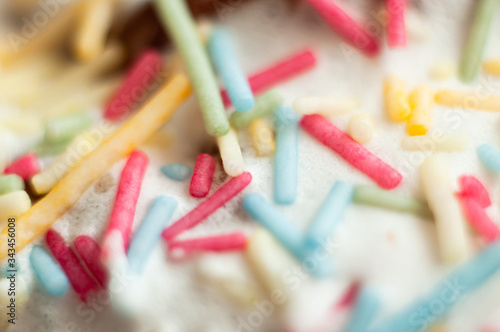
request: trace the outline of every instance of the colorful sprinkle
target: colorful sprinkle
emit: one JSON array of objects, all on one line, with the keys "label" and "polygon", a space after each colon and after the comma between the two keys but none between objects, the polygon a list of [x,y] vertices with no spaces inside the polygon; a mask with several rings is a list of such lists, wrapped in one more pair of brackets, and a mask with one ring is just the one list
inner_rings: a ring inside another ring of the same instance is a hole
[{"label": "colorful sprinkle", "polygon": [[207,196],[209,192],[211,187],[216,166],[216,162],[214,158],[208,154],[205,153],[198,155],[195,165],[193,175],[191,179],[189,191],[191,196],[198,198],[202,198]]},{"label": "colorful sprinkle", "polygon": [[458,181],[460,189],[459,193],[460,197],[464,197],[472,198],[477,201],[477,202],[483,209],[491,205],[491,200],[488,192],[482,183],[475,177],[471,175],[464,175],[459,178]]},{"label": "colorful sprinkle", "polygon": [[274,91],[269,91],[261,96],[256,98],[254,107],[250,111],[242,112],[233,112],[230,117],[230,121],[232,126],[236,129],[243,129],[252,123],[255,119],[262,118],[273,113],[283,102],[283,98],[278,92]]},{"label": "colorful sprinkle", "polygon": [[15,174],[21,177],[25,181],[29,180],[31,177],[40,172],[40,165],[37,158],[36,154],[28,154],[16,160],[4,169],[4,174]]},{"label": "colorful sprinkle", "polygon": [[224,171],[230,176],[238,176],[242,174],[245,170],[245,166],[240,146],[238,141],[238,137],[235,131],[231,128],[227,134],[223,136],[217,137],[216,140],[219,150],[223,165]]},{"label": "colorful sprinkle", "polygon": [[50,295],[58,297],[64,295],[68,289],[69,285],[69,282],[65,274],[44,248],[38,245],[35,245],[32,250],[30,256],[30,263],[35,275],[42,285]]},{"label": "colorful sprinkle", "polygon": [[84,235],[80,235],[75,239],[74,246],[77,252],[81,258],[85,263],[88,269],[93,275],[98,282],[102,287],[106,287],[108,283],[109,277],[108,272],[105,267],[102,263],[101,258],[101,249],[97,243],[94,239],[88,236]]},{"label": "colorful sprinkle", "polygon": [[181,182],[187,180],[193,173],[193,172],[192,168],[183,164],[177,163],[173,164],[171,164],[162,166],[160,170],[164,175],[173,180]]}]

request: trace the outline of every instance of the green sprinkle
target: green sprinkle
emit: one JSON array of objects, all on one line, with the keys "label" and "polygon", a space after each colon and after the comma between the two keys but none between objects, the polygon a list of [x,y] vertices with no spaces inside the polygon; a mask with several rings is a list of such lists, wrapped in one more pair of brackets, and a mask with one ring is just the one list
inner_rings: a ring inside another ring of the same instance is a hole
[{"label": "green sprinkle", "polygon": [[283,102],[283,98],[277,91],[271,91],[257,98],[256,98],[254,107],[250,110],[245,112],[233,112],[230,117],[231,125],[236,129],[242,129],[248,126],[254,120],[258,118],[264,117],[273,113],[275,109],[279,107]]},{"label": "green sprinkle", "polygon": [[77,113],[79,114],[74,114],[58,117],[51,120],[46,124],[45,139],[47,142],[54,143],[58,143],[69,140],[77,135],[92,125],[93,119],[91,115],[87,113]]},{"label": "green sprinkle", "polygon": [[25,187],[23,179],[17,175],[11,174],[13,175],[8,175],[0,176],[0,195],[3,195],[16,191],[24,190]]},{"label": "green sprinkle", "polygon": [[483,53],[494,14],[497,8],[499,0],[480,0],[478,2],[473,25],[462,55],[459,72],[460,79],[465,82],[469,82],[473,80],[478,72],[483,58]]},{"label": "green sprinkle", "polygon": [[30,150],[35,153],[40,157],[52,156],[56,156],[60,154],[65,151],[73,139],[72,138],[67,140],[66,140],[55,143],[51,143],[46,141],[43,141],[31,148]]},{"label": "green sprinkle", "polygon": [[198,100],[208,134],[218,137],[223,136],[229,132],[229,124],[220,93],[218,84],[208,56],[199,36],[197,28],[183,0],[155,0],[156,6],[162,19],[166,27],[170,33],[182,57],[186,70]]},{"label": "green sprinkle", "polygon": [[392,193],[388,191],[374,187],[368,186],[357,186],[354,191],[353,198],[353,203],[368,205],[383,208],[400,212],[412,213],[420,216],[428,218],[432,216],[430,211],[426,204],[413,198]]}]

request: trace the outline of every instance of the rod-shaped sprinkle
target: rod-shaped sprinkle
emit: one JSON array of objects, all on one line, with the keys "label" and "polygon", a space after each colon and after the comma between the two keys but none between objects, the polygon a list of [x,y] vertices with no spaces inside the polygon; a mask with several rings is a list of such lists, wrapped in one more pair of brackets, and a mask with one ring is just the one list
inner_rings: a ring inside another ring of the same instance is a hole
[{"label": "rod-shaped sprinkle", "polygon": [[314,249],[321,245],[321,242],[325,242],[331,236],[339,222],[341,222],[347,208],[351,204],[354,187],[351,184],[341,180],[338,180],[334,185],[323,202],[307,229],[304,236],[305,244],[310,248]]},{"label": "rod-shaped sprinkle", "polygon": [[432,215],[429,209],[425,203],[411,197],[393,193],[376,187],[366,186],[356,186],[353,193],[353,203],[360,204],[401,212],[414,214],[428,218]]},{"label": "rod-shaped sprinkle", "polygon": [[225,30],[221,28],[216,28],[211,32],[208,42],[208,49],[213,63],[224,84],[232,103],[237,111],[247,111],[253,108],[254,104],[254,97],[246,76],[243,71],[240,64],[233,44],[229,33]]},{"label": "rod-shaped sprinkle", "polygon": [[216,161],[210,154],[205,153],[198,155],[195,164],[193,175],[191,179],[189,191],[191,196],[198,198],[202,198],[207,196],[209,192],[211,187],[216,166]]},{"label": "rod-shaped sprinkle", "polygon": [[15,174],[10,174],[12,175],[6,175],[0,176],[0,196],[3,195],[16,191],[24,190],[25,186],[23,179],[19,176]]},{"label": "rod-shaped sprinkle", "polygon": [[201,40],[196,26],[190,14],[186,4],[183,0],[154,0],[164,23],[171,35],[183,59],[184,65],[186,69],[197,98],[204,120],[207,132],[211,135],[216,137],[225,135],[229,130],[229,124],[224,106],[222,102],[218,85],[207,54]]},{"label": "rod-shaped sprinkle", "polygon": [[500,151],[488,144],[481,144],[476,150],[478,156],[481,162],[488,168],[496,172],[496,173],[500,173]]},{"label": "rod-shaped sprinkle", "polygon": [[459,193],[460,197],[465,197],[472,198],[477,201],[479,205],[483,208],[485,208],[491,205],[491,200],[488,192],[482,183],[475,177],[471,175],[463,175],[458,180],[460,191]]},{"label": "rod-shaped sprinkle", "polygon": [[[255,96],[259,95],[276,85],[292,78],[302,73],[315,67],[317,61],[313,51],[307,49],[294,54],[271,65],[252,75],[247,79]],[[222,90],[221,93],[225,106],[230,107],[231,103],[226,90]]]},{"label": "rod-shaped sprinkle", "polygon": [[[424,332],[429,326],[429,322],[433,322],[438,321],[447,314],[454,305],[459,303],[462,298],[480,286],[497,272],[500,268],[500,244],[494,243],[485,248],[470,261],[466,264],[460,267],[450,274],[430,291],[427,295],[417,300],[398,313],[378,324],[373,328],[368,331],[372,332]],[[436,299],[441,299],[439,310],[434,310]]]},{"label": "rod-shaped sprinkle", "polygon": [[462,215],[460,207],[455,196],[454,196],[449,178],[447,160],[442,156],[434,155],[426,158],[420,166],[420,175],[425,195],[429,206],[434,216],[440,254],[441,258],[444,262],[452,264],[460,262],[469,257],[470,251],[470,242],[468,236],[468,231],[466,223]]},{"label": "rod-shaped sprinkle", "polygon": [[49,229],[46,234],[46,241],[52,253],[61,266],[67,276],[70,283],[75,291],[80,297],[82,301],[87,301],[91,293],[96,292],[99,288],[98,284],[89,276],[79,259],[73,251],[65,242],[61,235],[53,229]]},{"label": "rod-shaped sprinkle", "polygon": [[386,7],[388,16],[387,21],[387,40],[389,47],[393,48],[400,47],[405,47],[407,43],[407,39],[406,30],[405,20],[406,0],[386,0]]},{"label": "rod-shaped sprinkle", "polygon": [[98,282],[102,287],[107,287],[108,282],[109,278],[108,272],[101,260],[101,248],[94,239],[88,236],[84,235],[80,235],[75,239],[74,246],[77,252],[81,258],[85,263],[88,269],[93,275]]},{"label": "rod-shaped sprinkle", "polygon": [[16,160],[4,169],[4,174],[15,174],[21,177],[25,181],[29,180],[32,176],[40,172],[40,165],[36,154],[30,153]]},{"label": "rod-shaped sprinkle", "polygon": [[462,81],[469,82],[475,78],[482,62],[484,50],[487,40],[494,13],[498,7],[499,1],[497,0],[479,0],[477,3],[476,11],[472,27],[462,54],[459,70],[459,76]]},{"label": "rod-shaped sprinkle", "polygon": [[170,220],[178,205],[177,201],[172,197],[160,195],[156,198],[150,208],[146,216],[135,233],[128,249],[127,255],[131,271],[138,275],[142,274],[142,272],[147,262],[149,257],[157,244],[160,241],[163,229],[170,223]]},{"label": "rod-shaped sprinkle", "polygon": [[408,119],[407,124],[407,131],[410,136],[414,136],[425,135],[430,127],[431,119],[431,110],[433,103],[433,98],[432,91],[428,87],[424,86],[419,86],[412,91],[409,97],[409,101],[411,109],[411,113]]},{"label": "rod-shaped sprinkle", "polygon": [[388,115],[390,119],[394,121],[399,122],[407,120],[411,113],[410,105],[408,99],[408,95],[405,86],[404,82],[396,76],[390,76],[385,79],[384,84],[384,97],[386,110]]},{"label": "rod-shaped sprinkle", "polygon": [[423,136],[403,137],[401,146],[403,150],[412,151],[446,152],[463,151],[470,147],[470,139],[468,135],[462,133],[436,134],[435,136],[431,134]]},{"label": "rod-shaped sprinkle", "polygon": [[230,117],[230,121],[232,126],[236,129],[241,129],[245,128],[252,123],[253,120],[264,117],[273,113],[277,107],[281,105],[283,101],[283,97],[279,93],[275,91],[270,91],[257,98],[256,98],[254,107],[250,111],[242,112],[233,112]]},{"label": "rod-shaped sprinkle", "polygon": [[30,263],[35,275],[44,288],[50,295],[58,297],[64,295],[68,289],[69,285],[69,282],[66,276],[59,266],[44,248],[38,245],[35,245],[30,254]]},{"label": "rod-shaped sprinkle", "polygon": [[440,105],[455,108],[466,109],[491,111],[500,112],[500,97],[498,96],[481,94],[450,90],[439,90],[435,95],[435,102]]},{"label": "rod-shaped sprinkle", "polygon": [[401,174],[369,151],[335,126],[323,117],[319,115],[308,115],[303,117],[300,123],[301,127],[323,144],[331,149],[356,168],[367,175],[381,187],[385,189],[392,189],[399,185],[402,179]]},{"label": "rod-shaped sprinkle", "polygon": [[17,217],[21,215],[30,209],[31,205],[31,200],[28,194],[24,190],[20,190],[5,194],[0,196],[0,228],[2,231],[5,226],[8,218]]},{"label": "rod-shaped sprinkle", "polygon": [[232,127],[226,135],[217,137],[216,140],[219,150],[223,165],[224,171],[230,176],[238,176],[242,174],[245,170],[245,166],[241,150],[238,139],[237,134]]},{"label": "rod-shaped sprinkle", "polygon": [[464,214],[469,223],[478,235],[487,243],[498,240],[500,237],[500,231],[498,227],[489,217],[484,209],[475,198],[469,197],[461,197],[460,200]]},{"label": "rod-shaped sprinkle", "polygon": [[378,42],[362,27],[333,1],[329,0],[306,0],[318,13],[330,27],[334,31],[347,43],[356,48],[366,55],[371,57],[378,55],[379,51]]},{"label": "rod-shaped sprinkle", "polygon": [[369,142],[372,138],[374,133],[374,124],[372,118],[368,114],[364,113],[360,113],[355,115],[350,119],[348,127],[348,132],[351,137],[356,141],[361,144],[365,144]]},{"label": "rod-shaped sprinkle", "polygon": [[252,177],[250,173],[245,172],[239,176],[232,178],[203,202],[182,218],[164,230],[162,234],[164,240],[169,241],[181,233],[197,225],[233,198],[251,183]]},{"label": "rod-shaped sprinkle", "polygon": [[186,180],[190,177],[193,172],[192,168],[183,164],[179,163],[174,163],[176,164],[170,164],[162,166],[160,170],[164,175],[173,180],[181,182]]},{"label": "rod-shaped sprinkle", "polygon": [[321,277],[330,275],[333,271],[333,267],[328,258],[323,258],[319,263],[317,259],[313,258],[312,252],[307,249],[304,245],[304,238],[299,229],[284,216],[281,213],[281,212],[258,193],[252,193],[245,196],[243,205],[245,209],[258,223],[269,231],[290,253],[294,257],[300,262],[305,264],[309,260],[315,262],[311,266],[307,266],[309,272],[316,276]]},{"label": "rod-shaped sprinkle", "polygon": [[252,145],[254,148],[257,156],[269,156],[274,154],[276,150],[276,146],[275,142],[274,133],[272,129],[268,123],[261,119],[255,119],[251,124],[248,129],[249,134]]},{"label": "rod-shaped sprinkle", "polygon": [[131,67],[125,79],[120,88],[110,100],[104,112],[104,118],[111,121],[118,121],[122,120],[144,99],[147,92],[152,91],[159,83],[163,78],[159,76],[163,69],[163,61],[160,54],[155,50],[150,49],[143,52]]},{"label": "rod-shaped sprinkle", "polygon": [[357,297],[353,311],[349,320],[346,327],[341,331],[346,332],[366,332],[369,328],[376,316],[379,312],[381,308],[382,302],[380,295],[375,291],[369,288],[365,287],[359,292]]},{"label": "rod-shaped sprinkle", "polygon": [[113,208],[108,225],[105,233],[105,237],[109,235],[112,231],[117,230],[122,234],[125,251],[127,249],[129,242],[137,203],[141,189],[146,169],[149,162],[148,158],[142,151],[134,151],[130,156],[122,171],[120,178]]},{"label": "rod-shaped sprinkle", "polygon": [[484,62],[482,67],[484,72],[487,74],[496,76],[500,76],[500,60],[490,60]]},{"label": "rod-shaped sprinkle", "polygon": [[219,252],[234,251],[245,250],[247,245],[247,238],[245,234],[238,232],[234,233],[192,239],[172,241],[168,243],[169,250],[181,250],[188,253],[193,252]]},{"label": "rod-shaped sprinkle", "polygon": [[47,122],[45,132],[45,141],[52,143],[58,143],[66,141],[74,137],[92,125],[93,119],[90,113],[77,113],[68,115],[56,117]]},{"label": "rod-shaped sprinkle", "polygon": [[[137,147],[146,141],[165,123],[190,94],[191,90],[187,79],[183,74],[178,74],[162,87],[148,103],[142,107],[140,111],[108,139],[95,150],[75,165],[72,169],[51,192],[43,198],[31,209],[17,220],[19,227],[17,233],[17,250],[19,251],[48,228],[72,206],[76,203],[85,190],[115,163],[128,155]],[[0,234],[0,260],[6,257],[7,250],[6,246],[8,234],[6,230]]]}]

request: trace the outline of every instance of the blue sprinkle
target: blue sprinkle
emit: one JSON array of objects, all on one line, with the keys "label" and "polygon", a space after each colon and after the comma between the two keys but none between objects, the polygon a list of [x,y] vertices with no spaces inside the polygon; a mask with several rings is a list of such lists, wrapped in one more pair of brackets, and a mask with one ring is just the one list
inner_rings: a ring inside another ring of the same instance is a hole
[{"label": "blue sprinkle", "polygon": [[189,167],[185,165],[178,163],[176,164],[172,164],[166,165],[161,167],[161,171],[164,175],[173,180],[178,181],[184,181],[191,177],[192,173],[192,168]]},{"label": "blue sprinkle", "polygon": [[483,144],[477,148],[477,153],[480,160],[483,164],[492,170],[498,173],[500,173],[500,151],[497,150],[490,145],[488,144]]},{"label": "blue sprinkle", "polygon": [[248,80],[239,63],[237,55],[228,32],[220,28],[216,28],[211,34],[208,43],[208,50],[216,69],[220,76],[227,90],[230,99],[237,111],[248,111],[254,107],[254,98],[253,93],[249,85]]},{"label": "blue sprinkle", "polygon": [[141,275],[148,258],[161,238],[161,234],[165,227],[167,227],[172,216],[178,204],[174,198],[162,195],[157,197],[150,208],[145,218],[134,235],[129,247],[127,255],[131,271],[138,275]]},{"label": "blue sprinkle", "polygon": [[274,179],[274,199],[277,204],[294,204],[297,193],[298,155],[298,145],[299,125],[298,127],[299,116],[289,107],[279,107],[274,114],[275,121],[276,139],[275,168]]},{"label": "blue sprinkle", "polygon": [[346,327],[342,332],[366,332],[377,314],[380,310],[381,304],[381,300],[379,294],[368,288],[363,288],[358,296],[356,300],[355,307],[353,312]]},{"label": "blue sprinkle", "polygon": [[44,248],[38,245],[35,245],[32,250],[30,256],[30,262],[36,276],[40,282],[50,295],[58,297],[65,294],[69,286],[69,282],[66,276],[62,270]]}]

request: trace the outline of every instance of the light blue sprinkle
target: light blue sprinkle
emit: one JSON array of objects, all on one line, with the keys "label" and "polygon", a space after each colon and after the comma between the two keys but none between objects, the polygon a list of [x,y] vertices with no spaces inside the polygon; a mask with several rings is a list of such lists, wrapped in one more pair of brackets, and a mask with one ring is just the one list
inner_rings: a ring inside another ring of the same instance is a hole
[{"label": "light blue sprinkle", "polygon": [[317,248],[320,244],[321,241],[326,241],[332,234],[336,226],[342,219],[348,205],[351,203],[354,189],[352,185],[339,179],[334,185],[330,191],[316,215],[306,231],[305,237],[306,245],[312,249]]},{"label": "light blue sprinkle", "polygon": [[254,97],[246,76],[241,67],[229,33],[222,28],[215,28],[210,36],[208,43],[208,50],[215,67],[223,82],[227,90],[229,97],[237,111],[247,111],[253,108],[254,104]]},{"label": "light blue sprinkle", "polygon": [[161,238],[161,234],[165,227],[167,227],[172,216],[178,204],[174,198],[162,195],[157,197],[150,208],[145,218],[134,235],[130,244],[127,255],[131,271],[138,275],[142,274],[143,269],[151,253]]},{"label": "light blue sprinkle", "polygon": [[355,307],[353,312],[346,327],[344,328],[343,332],[366,332],[379,311],[381,306],[381,300],[379,294],[368,288],[363,288],[358,296],[356,300]]},{"label": "light blue sprinkle", "polygon": [[299,116],[289,107],[279,107],[274,114],[276,137],[275,169],[274,176],[274,199],[277,204],[294,204],[297,194],[298,160],[298,145],[299,125],[298,127]]},{"label": "light blue sprinkle", "polygon": [[461,300],[463,296],[479,287],[496,272],[500,269],[500,243],[494,243],[485,248],[468,263],[460,267],[439,284],[425,297],[415,302],[399,313],[376,326],[369,332],[423,332],[432,325],[432,322],[438,321],[448,313],[453,306]]},{"label": "light blue sprinkle", "polygon": [[483,144],[477,148],[477,153],[479,158],[483,164],[492,170],[498,173],[500,173],[500,151],[499,151],[488,144]]},{"label": "light blue sprinkle", "polygon": [[30,256],[30,262],[36,276],[47,292],[53,296],[59,297],[66,293],[69,286],[69,282],[65,274],[59,266],[45,249],[39,245],[35,245],[32,250]]},{"label": "light blue sprinkle", "polygon": [[259,194],[253,193],[245,196],[243,205],[246,210],[257,222],[268,230],[294,257],[304,265],[309,272],[318,277],[325,277],[330,276],[333,272],[333,267],[329,257],[324,255],[316,256],[316,252],[307,251],[303,244],[304,240],[298,228],[297,228],[273,206]]},{"label": "light blue sprinkle", "polygon": [[192,168],[189,167],[185,165],[178,163],[174,164],[172,164],[166,165],[161,167],[161,171],[164,175],[173,180],[178,181],[184,181],[191,177],[192,173]]}]

